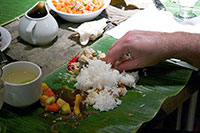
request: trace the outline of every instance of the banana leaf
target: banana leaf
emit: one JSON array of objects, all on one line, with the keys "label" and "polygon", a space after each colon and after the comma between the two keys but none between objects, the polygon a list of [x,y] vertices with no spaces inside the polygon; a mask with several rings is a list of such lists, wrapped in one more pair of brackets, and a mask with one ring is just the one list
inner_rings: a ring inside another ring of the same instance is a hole
[{"label": "banana leaf", "polygon": [[[78,121],[79,125],[74,128],[66,124],[55,126],[55,129],[62,133],[67,132],[79,132],[83,133],[94,132],[110,132],[108,133],[116,132],[136,132],[140,128],[143,123],[152,120],[155,115],[157,114],[163,103],[166,99],[179,93],[184,87],[188,81],[191,75],[192,71],[181,67],[170,64],[166,62],[164,62],[150,68],[147,68],[146,72],[147,76],[141,76],[135,88],[129,88],[128,93],[120,98],[122,100],[122,104],[113,110],[106,112],[101,112],[94,110],[90,107],[87,109],[93,111],[98,114],[91,114],[81,120]],[[10,133],[15,132],[15,133],[32,132],[51,132],[50,128],[53,123],[52,121],[57,117],[53,114],[51,115],[52,117],[48,118],[42,117],[44,110],[38,102],[33,105],[29,107],[20,109],[11,107],[5,104],[0,112],[0,132],[6,131]],[[67,86],[70,88],[75,89],[74,86],[75,82],[68,82],[67,78],[64,81],[62,75],[67,73],[70,77],[70,74],[67,69],[67,63],[48,75],[43,79],[43,82],[47,83],[49,87],[56,90],[63,86]],[[95,49],[103,52],[107,52],[108,48],[117,40],[109,36],[104,36],[94,43],[91,47]],[[129,114],[133,114],[133,116],[129,116]]]}]

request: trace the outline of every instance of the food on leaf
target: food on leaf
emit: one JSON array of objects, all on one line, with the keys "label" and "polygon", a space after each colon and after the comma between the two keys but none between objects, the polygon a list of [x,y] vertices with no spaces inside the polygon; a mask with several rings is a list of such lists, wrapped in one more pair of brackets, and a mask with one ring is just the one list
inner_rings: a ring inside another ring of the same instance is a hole
[{"label": "food on leaf", "polygon": [[64,103],[61,107],[61,113],[64,114],[71,114],[71,109],[69,103]]},{"label": "food on leaf", "polygon": [[53,91],[49,88],[47,90],[43,91],[43,94],[41,95],[45,95],[49,97],[53,96],[56,97]]},{"label": "food on leaf", "polygon": [[[106,55],[100,51],[95,52],[92,48],[86,47],[78,54],[76,58],[69,62],[68,67],[72,73],[67,72],[63,74],[65,77],[61,78],[62,82],[68,82],[76,81],[74,84],[75,90],[70,88],[66,85],[63,85],[63,87],[56,90],[52,90],[45,84],[43,84],[43,94],[40,99],[42,106],[45,106],[45,112],[56,112],[60,115],[59,119],[65,119],[62,121],[68,123],[68,120],[76,121],[88,115],[87,110],[88,105],[90,105],[95,109],[101,111],[108,111],[113,109],[120,105],[123,102],[119,99],[123,96],[127,94],[127,87],[135,87],[136,83],[138,79],[138,72],[125,73],[125,71],[120,73],[118,70],[111,68],[111,64],[107,64],[103,61]],[[132,113],[128,115],[132,118]]]},{"label": "food on leaf", "polygon": [[48,98],[48,96],[44,95],[43,94],[40,98],[40,102],[42,106],[46,106],[46,101]]},{"label": "food on leaf", "polygon": [[88,94],[85,101],[84,102],[89,105],[92,105],[94,109],[96,109],[102,111],[108,111],[115,108],[116,107],[121,104],[120,96],[122,96],[126,95],[127,91],[126,87],[135,87],[136,83],[138,79],[138,72],[136,72],[126,73],[125,71],[121,73],[117,70],[116,69],[112,69],[110,64],[107,64],[103,61],[106,55],[100,51],[95,52],[92,48],[86,47],[81,51],[77,57],[77,62],[73,62],[69,64],[71,67],[73,72],[78,75],[76,78],[77,83],[76,81],[75,87],[88,93]]},{"label": "food on leaf", "polygon": [[55,99],[56,100],[54,96],[50,96],[52,97],[48,97],[45,102],[47,103],[45,104],[50,104],[55,103]]},{"label": "food on leaf", "polygon": [[63,107],[61,106],[67,103],[67,102],[60,98],[57,98],[59,99],[55,102],[60,106],[58,107]]},{"label": "food on leaf", "polygon": [[82,100],[82,98],[79,93],[78,95],[77,93],[75,101],[74,110],[75,115],[80,115],[80,107],[79,107]]},{"label": "food on leaf", "polygon": [[42,90],[43,92],[47,90],[49,88],[47,84],[46,83],[42,83]]},{"label": "food on leaf", "polygon": [[59,111],[59,107],[58,104],[54,103],[50,104],[45,106],[45,111],[50,112],[58,112]]}]

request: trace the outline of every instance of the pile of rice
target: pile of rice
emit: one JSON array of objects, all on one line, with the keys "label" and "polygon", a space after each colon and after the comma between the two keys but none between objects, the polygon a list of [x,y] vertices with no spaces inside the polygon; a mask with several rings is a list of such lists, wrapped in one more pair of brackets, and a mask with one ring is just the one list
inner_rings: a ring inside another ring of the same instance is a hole
[{"label": "pile of rice", "polygon": [[129,73],[129,74],[125,72],[120,73],[119,71],[115,69],[111,69],[111,65],[107,64],[103,61],[99,60],[89,60],[88,63],[89,63],[86,69],[81,69],[80,75],[76,77],[77,82],[75,85],[76,88],[85,91],[89,93],[85,101],[86,103],[93,106],[93,108],[102,111],[107,111],[113,109],[122,103],[123,102],[119,99],[121,95],[125,95],[127,92],[126,88],[121,92],[118,84],[122,84],[129,87],[135,87],[136,83],[138,79],[138,73],[136,72]]}]

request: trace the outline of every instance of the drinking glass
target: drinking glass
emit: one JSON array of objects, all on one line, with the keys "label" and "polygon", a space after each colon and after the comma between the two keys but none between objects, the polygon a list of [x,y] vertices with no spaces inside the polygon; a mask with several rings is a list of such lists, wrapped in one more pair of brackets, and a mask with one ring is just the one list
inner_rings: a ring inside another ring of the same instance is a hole
[{"label": "drinking glass", "polygon": [[196,4],[198,0],[177,0],[177,4],[179,5],[179,10],[176,14],[175,12],[175,17],[181,20],[190,19],[194,17],[196,17],[196,16],[193,12],[193,8],[195,4]]}]

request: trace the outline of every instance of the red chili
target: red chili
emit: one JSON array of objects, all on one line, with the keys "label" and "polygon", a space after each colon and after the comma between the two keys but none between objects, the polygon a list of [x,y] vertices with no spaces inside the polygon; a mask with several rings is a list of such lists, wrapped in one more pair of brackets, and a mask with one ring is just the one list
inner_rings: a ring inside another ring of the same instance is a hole
[{"label": "red chili", "polygon": [[67,67],[68,69],[69,70],[73,72],[74,71],[71,66],[71,63],[77,62],[78,58],[76,57],[80,54],[78,53],[75,57],[70,60]]}]

